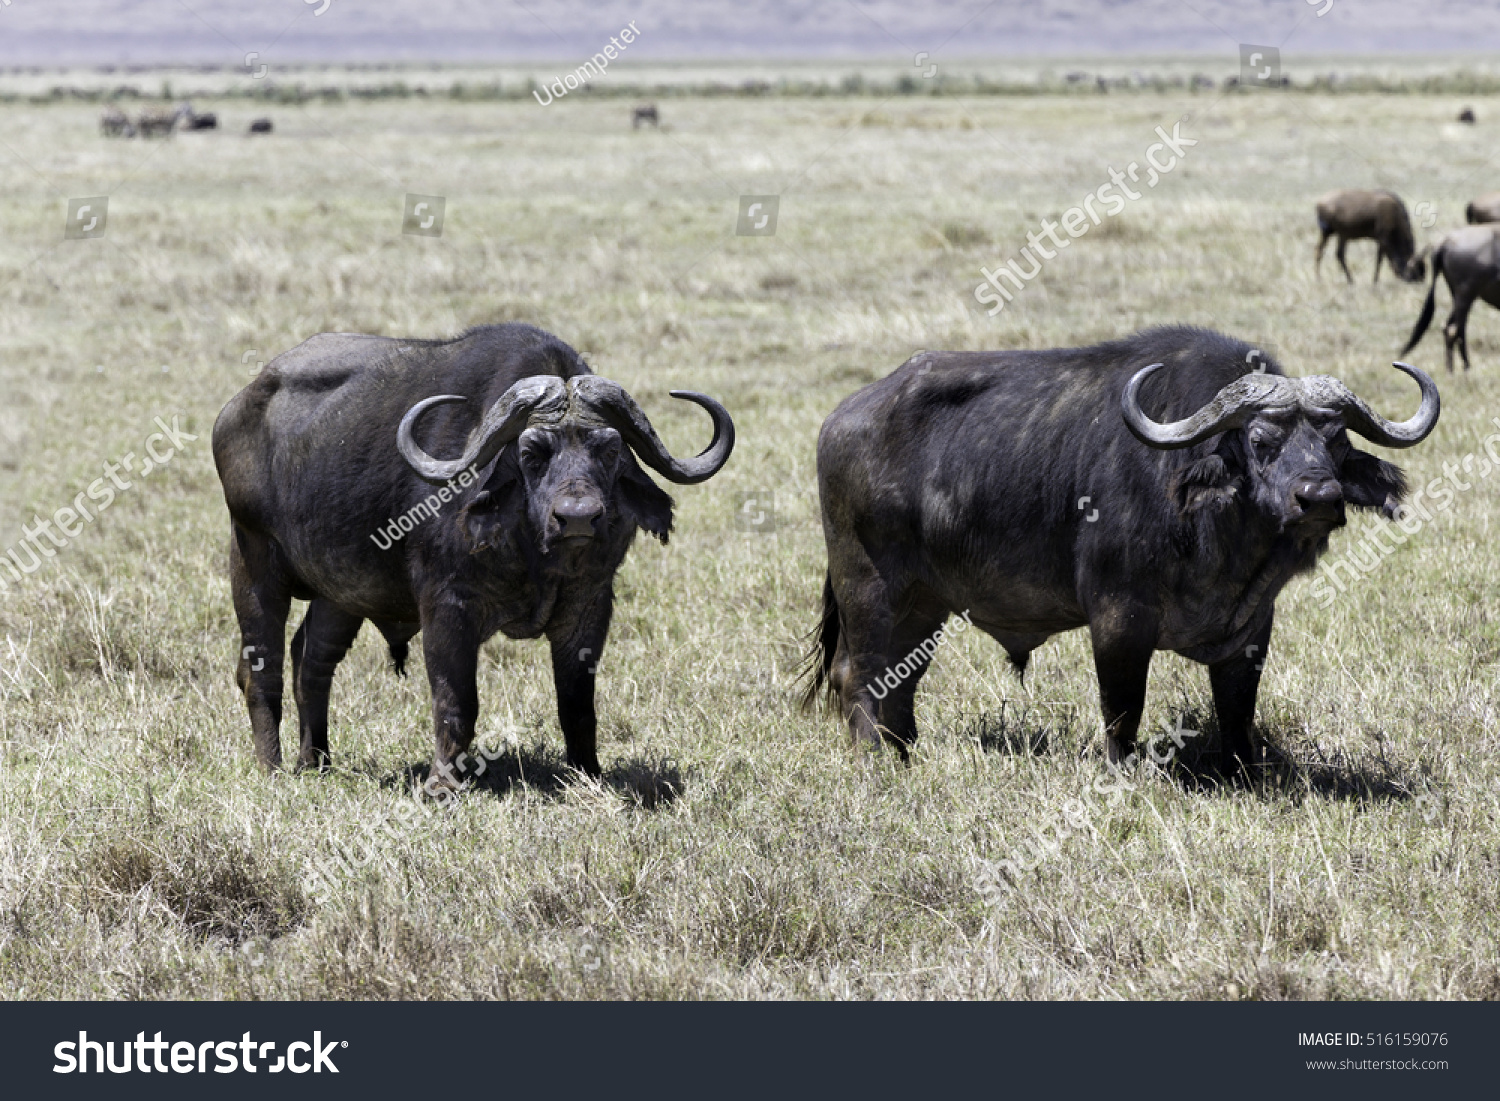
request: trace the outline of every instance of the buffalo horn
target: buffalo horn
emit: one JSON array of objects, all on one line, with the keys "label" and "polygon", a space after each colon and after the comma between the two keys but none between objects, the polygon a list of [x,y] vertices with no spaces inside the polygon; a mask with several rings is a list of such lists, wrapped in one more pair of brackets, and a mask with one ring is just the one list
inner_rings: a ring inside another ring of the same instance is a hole
[{"label": "buffalo horn", "polygon": [[491,405],[480,424],[470,434],[462,455],[455,459],[444,461],[431,457],[415,442],[413,434],[415,423],[426,410],[436,405],[469,400],[461,395],[437,395],[414,405],[404,416],[398,429],[398,448],[405,459],[418,475],[429,483],[442,484],[471,467],[480,468],[486,465],[523,431],[534,413],[561,407],[566,398],[564,382],[556,376],[539,375],[519,380]]},{"label": "buffalo horn", "polygon": [[1341,414],[1346,427],[1378,445],[1396,449],[1410,447],[1424,440],[1436,426],[1440,412],[1440,397],[1436,383],[1424,372],[1403,362],[1394,362],[1393,366],[1413,378],[1421,388],[1421,403],[1416,413],[1405,422],[1393,423],[1374,412],[1361,398],[1335,379],[1328,379],[1334,391],[1326,403]]},{"label": "buffalo horn", "polygon": [[1157,363],[1141,369],[1129,381],[1122,395],[1122,413],[1127,426],[1136,437],[1149,446],[1161,449],[1173,449],[1191,446],[1215,434],[1241,425],[1257,411],[1268,406],[1288,404],[1287,384],[1293,381],[1280,376],[1261,373],[1247,374],[1223,387],[1210,402],[1186,419],[1164,424],[1151,420],[1139,407],[1139,390],[1146,379],[1164,365]]},{"label": "buffalo horn", "polygon": [[570,380],[576,399],[608,425],[616,430],[644,464],[672,482],[679,484],[697,484],[718,473],[730,457],[735,441],[734,425],[728,412],[717,400],[700,393],[683,390],[670,390],[671,396],[693,402],[706,410],[713,420],[713,437],[707,448],[695,458],[683,460],[673,457],[659,438],[645,414],[630,395],[618,384],[598,376],[589,375]]}]

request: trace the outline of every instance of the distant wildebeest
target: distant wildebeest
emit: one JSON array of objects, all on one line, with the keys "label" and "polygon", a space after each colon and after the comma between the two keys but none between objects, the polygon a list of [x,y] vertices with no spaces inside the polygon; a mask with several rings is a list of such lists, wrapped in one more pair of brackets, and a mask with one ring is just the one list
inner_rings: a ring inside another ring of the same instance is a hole
[{"label": "distant wildebeest", "polygon": [[122,137],[129,138],[135,136],[136,130],[126,114],[116,106],[111,105],[101,116],[100,125],[101,133],[107,137]]},{"label": "distant wildebeest", "polygon": [[1031,653],[1054,633],[1089,627],[1110,761],[1123,759],[1136,739],[1153,651],[1169,649],[1207,666],[1226,755],[1243,765],[1252,762],[1254,707],[1272,629],[1275,597],[1293,576],[1313,567],[1350,505],[1394,516],[1407,487],[1398,467],[1350,446],[1350,431],[1388,448],[1413,447],[1431,432],[1439,417],[1439,391],[1427,374],[1398,363],[1421,386],[1422,404],[1411,420],[1391,424],[1334,377],[1291,378],[1245,343],[1205,329],[1168,326],[1092,347],[1044,351],[925,352],[845,400],[825,421],[818,440],[817,470],[828,565],[806,704],[827,684],[856,743],[894,742],[903,756],[917,737],[913,702],[940,628],[956,612],[996,639],[1023,673]]},{"label": "distant wildebeest", "polygon": [[1500,222],[1500,192],[1492,192],[1480,196],[1469,203],[1466,208],[1466,221],[1470,224],[1478,224]]},{"label": "distant wildebeest", "polygon": [[659,113],[655,104],[634,107],[632,118],[633,129],[638,129],[643,122],[649,122],[655,127],[659,127]]},{"label": "distant wildebeest", "polygon": [[1413,332],[1402,354],[1411,351],[1424,335],[1434,315],[1436,282],[1441,272],[1453,299],[1452,309],[1444,326],[1445,360],[1448,371],[1453,371],[1453,350],[1458,347],[1466,371],[1470,368],[1466,332],[1469,313],[1477,298],[1500,309],[1500,225],[1475,225],[1451,231],[1434,250],[1432,283]]},{"label": "distant wildebeest", "polygon": [[291,644],[293,686],[302,734],[298,765],[324,767],[329,763],[327,716],[331,677],[367,618],[383,633],[398,671],[404,667],[409,641],[421,631],[435,724],[434,778],[456,787],[479,711],[476,678],[480,646],[498,631],[514,639],[548,638],[560,721],[571,765],[598,776],[594,684],[613,609],[613,577],[640,528],[665,543],[673,524],[673,501],[641,470],[640,462],[678,485],[703,482],[724,466],[734,445],[734,424],[721,403],[693,391],[671,392],[708,410],[715,428],[710,446],[693,460],[673,458],[636,402],[619,385],[593,374],[576,350],[529,324],[478,327],[448,341],[405,340],[350,334],[322,334],[275,358],[222,411],[213,429],[213,452],[231,518],[230,580],[241,636],[237,680],[247,699],[258,760],[269,770],[279,767],[284,637],[290,599],[311,601]]},{"label": "distant wildebeest", "polygon": [[1338,239],[1336,257],[1350,283],[1354,281],[1344,260],[1347,240],[1371,238],[1378,245],[1374,281],[1378,281],[1381,260],[1388,259],[1397,276],[1408,282],[1420,282],[1426,275],[1425,261],[1416,254],[1415,240],[1406,208],[1398,196],[1387,190],[1340,189],[1326,194],[1317,202],[1316,215],[1321,235],[1315,254],[1315,272],[1320,273],[1321,260],[1327,240],[1336,235]]},{"label": "distant wildebeest", "polygon": [[258,118],[251,122],[248,132],[252,134],[267,134],[273,132],[273,124],[271,119],[267,118]]},{"label": "distant wildebeest", "polygon": [[179,124],[192,116],[192,109],[190,105],[181,105],[171,110],[161,109],[153,109],[141,112],[137,118],[136,127],[142,138],[171,137]]},{"label": "distant wildebeest", "polygon": [[212,112],[204,113],[190,113],[184,120],[183,129],[191,131],[215,130],[218,124],[216,114]]},{"label": "distant wildebeest", "polygon": [[1458,121],[1469,124],[1474,124],[1476,121],[1476,117],[1472,108],[1466,107],[1460,113],[1458,117]]}]

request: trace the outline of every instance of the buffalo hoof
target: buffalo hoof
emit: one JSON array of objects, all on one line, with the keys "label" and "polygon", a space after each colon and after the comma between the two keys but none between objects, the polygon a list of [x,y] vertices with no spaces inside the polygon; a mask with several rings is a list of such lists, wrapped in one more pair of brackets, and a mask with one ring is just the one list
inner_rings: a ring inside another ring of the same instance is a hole
[{"label": "buffalo hoof", "polygon": [[596,755],[591,755],[585,759],[579,760],[569,755],[567,761],[569,766],[591,779],[598,780],[602,778],[602,771]]}]

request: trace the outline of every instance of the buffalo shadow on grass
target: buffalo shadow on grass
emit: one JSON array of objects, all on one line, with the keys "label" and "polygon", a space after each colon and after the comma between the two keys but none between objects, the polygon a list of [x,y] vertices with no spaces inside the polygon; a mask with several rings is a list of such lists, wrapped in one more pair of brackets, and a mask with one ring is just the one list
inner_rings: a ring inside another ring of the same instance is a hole
[{"label": "buffalo shadow on grass", "polygon": [[[1180,727],[1199,732],[1164,767],[1170,777],[1185,790],[1202,794],[1223,790],[1252,788],[1264,798],[1282,797],[1296,804],[1309,797],[1366,803],[1378,801],[1407,802],[1424,786],[1412,768],[1401,762],[1390,761],[1381,742],[1379,754],[1351,753],[1337,747],[1327,754],[1302,724],[1279,722],[1255,724],[1255,742],[1264,755],[1253,781],[1240,769],[1230,769],[1220,758],[1221,736],[1212,707],[1186,705],[1181,711]],[[1310,748],[1316,757],[1308,757],[1302,747]],[[1161,742],[1163,753],[1172,743]]]},{"label": "buffalo shadow on grass", "polygon": [[[1158,757],[1175,750],[1163,769],[1171,780],[1186,791],[1201,794],[1253,787],[1265,797],[1282,797],[1297,803],[1308,797],[1357,802],[1408,802],[1427,786],[1411,764],[1389,759],[1383,740],[1377,742],[1378,752],[1349,752],[1337,746],[1328,752],[1299,724],[1275,723],[1255,725],[1256,742],[1264,751],[1264,761],[1253,783],[1239,770],[1227,770],[1220,758],[1221,735],[1212,707],[1183,705],[1178,710],[1180,730],[1194,732],[1178,750],[1170,738],[1159,736],[1164,728],[1150,729],[1143,724],[1135,751],[1144,759],[1150,739],[1155,736]],[[959,738],[977,743],[983,751],[1013,756],[1047,756],[1080,717],[1073,705],[1051,705],[1066,708],[1064,712],[1032,717],[1033,705],[1023,705],[1009,715],[1004,700],[998,714],[988,711],[954,726]],[[1314,756],[1297,751],[1305,746]]]},{"label": "buffalo shadow on grass", "polygon": [[[572,785],[589,782],[566,762],[564,754],[539,741],[527,746],[512,744],[490,760],[473,753],[474,761],[466,775],[470,785],[458,795],[460,799],[486,795],[497,798],[508,798],[524,789],[552,800],[561,800]],[[600,781],[605,789],[621,794],[643,810],[654,810],[672,803],[685,791],[685,771],[673,757],[617,756],[605,767]],[[432,774],[430,763],[413,763],[382,780],[383,786],[421,789]]]}]

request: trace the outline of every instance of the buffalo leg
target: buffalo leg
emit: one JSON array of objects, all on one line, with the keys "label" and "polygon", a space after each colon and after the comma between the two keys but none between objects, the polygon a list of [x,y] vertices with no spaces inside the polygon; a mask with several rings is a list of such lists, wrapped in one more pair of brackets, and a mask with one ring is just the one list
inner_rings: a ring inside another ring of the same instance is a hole
[{"label": "buffalo leg", "polygon": [[315,767],[322,770],[329,767],[328,721],[329,693],[336,668],[354,641],[363,622],[363,618],[341,611],[324,598],[314,598],[293,638],[291,647],[293,687],[298,709],[301,741],[298,763],[299,768]]},{"label": "buffalo leg", "polygon": [[1341,268],[1346,276],[1346,280],[1351,284],[1353,283],[1352,274],[1347,266],[1345,254],[1347,239],[1341,236],[1338,241],[1336,252],[1336,256]]},{"label": "buffalo leg", "polygon": [[1453,306],[1444,328],[1446,366],[1449,373],[1453,371],[1453,351],[1456,346],[1462,357],[1465,369],[1468,370],[1470,366],[1467,350],[1466,333],[1467,320],[1474,300],[1473,294],[1461,288],[1454,296]]},{"label": "buffalo leg", "polygon": [[830,546],[830,579],[839,610],[841,642],[846,660],[840,687],[841,710],[848,724],[852,742],[875,748],[881,744],[880,701],[872,686],[885,674],[895,622],[888,585],[860,543],[844,546]]},{"label": "buffalo leg", "polygon": [[1210,683],[1222,739],[1221,758],[1226,769],[1240,769],[1251,775],[1250,769],[1258,762],[1253,731],[1255,710],[1262,670],[1266,661],[1271,625],[1269,621],[1244,652],[1209,667]]},{"label": "buffalo leg", "polygon": [[1099,685],[1108,759],[1111,763],[1120,763],[1133,751],[1145,701],[1149,668],[1157,634],[1156,621],[1145,612],[1122,609],[1112,614],[1091,616],[1091,640]]},{"label": "buffalo leg", "polygon": [[[892,670],[897,683],[887,688],[888,677],[871,685],[871,691],[881,690],[884,696],[879,702],[879,728],[885,740],[896,747],[903,761],[909,760],[909,751],[918,738],[913,705],[918,685],[932,661],[928,651],[936,648],[927,644],[947,616],[946,608],[928,607],[908,614],[896,627],[888,654],[887,668]],[[900,677],[900,667],[905,662],[910,672],[906,677]]]},{"label": "buffalo leg", "polygon": [[279,567],[275,547],[269,539],[234,524],[230,544],[230,571],[232,598],[241,633],[241,648],[235,678],[246,698],[257,760],[267,771],[279,769],[282,759],[279,731],[283,689],[283,665],[286,622],[290,606],[290,584]]},{"label": "buffalo leg", "polygon": [[1377,245],[1377,249],[1374,272],[1373,283],[1378,283],[1380,269],[1382,260],[1386,257],[1383,247]]},{"label": "buffalo leg", "polygon": [[421,627],[424,658],[431,692],[435,734],[435,752],[432,773],[437,782],[457,789],[463,782],[454,763],[472,742],[478,717],[477,671],[479,650],[482,640],[479,629],[456,603],[444,601],[439,597],[421,608]]},{"label": "buffalo leg", "polygon": [[1324,231],[1318,244],[1315,250],[1315,278],[1320,279],[1320,267],[1326,244],[1332,233]]},{"label": "buffalo leg", "polygon": [[597,777],[602,774],[597,755],[597,719],[595,693],[596,672],[607,638],[612,611],[612,592],[607,591],[569,639],[552,639],[551,654],[559,720],[567,749],[568,763],[588,776]]}]

